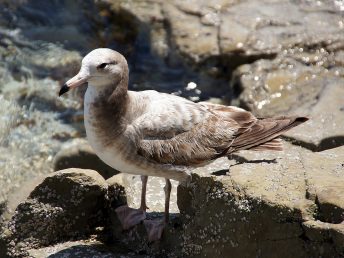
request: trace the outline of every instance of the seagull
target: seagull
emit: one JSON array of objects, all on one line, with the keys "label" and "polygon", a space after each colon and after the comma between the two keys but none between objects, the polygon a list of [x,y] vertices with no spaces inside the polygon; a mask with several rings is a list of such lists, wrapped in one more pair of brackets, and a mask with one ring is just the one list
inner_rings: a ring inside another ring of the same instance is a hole
[{"label": "seagull", "polygon": [[[125,57],[113,50],[106,48],[99,48],[92,51],[83,58],[80,71],[63,85],[59,92],[59,97],[71,89],[88,83],[88,87],[84,97],[84,122],[88,141],[100,159],[110,166],[121,172],[130,174],[141,175],[142,185],[141,203],[139,209],[133,209],[126,205],[117,208],[116,212],[124,230],[128,230],[139,223],[143,222],[146,228],[149,241],[159,240],[162,236],[164,228],[169,223],[169,207],[171,187],[170,179],[185,183],[190,182],[192,169],[209,163],[220,157],[227,157],[234,152],[245,150],[261,151],[266,150],[282,150],[282,143],[278,137],[288,130],[308,120],[308,118],[295,116],[270,118],[257,118],[251,113],[241,108],[203,102],[195,103],[182,97],[150,90],[137,92],[128,90],[129,69]],[[163,220],[148,220],[145,215],[148,208],[146,202],[146,190],[149,176],[162,177],[166,179],[165,192],[165,211]]]}]

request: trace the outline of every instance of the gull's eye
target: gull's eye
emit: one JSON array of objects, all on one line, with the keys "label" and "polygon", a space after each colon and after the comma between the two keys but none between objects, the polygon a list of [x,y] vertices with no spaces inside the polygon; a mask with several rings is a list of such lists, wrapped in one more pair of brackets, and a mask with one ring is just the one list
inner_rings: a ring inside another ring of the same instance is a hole
[{"label": "gull's eye", "polygon": [[107,63],[102,63],[96,67],[98,68],[96,69],[103,69],[109,64]]}]

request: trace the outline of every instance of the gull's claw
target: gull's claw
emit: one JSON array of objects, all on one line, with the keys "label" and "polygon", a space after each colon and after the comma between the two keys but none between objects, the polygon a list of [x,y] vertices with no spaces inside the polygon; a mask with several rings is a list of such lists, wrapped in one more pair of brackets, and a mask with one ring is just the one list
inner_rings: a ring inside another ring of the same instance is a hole
[{"label": "gull's claw", "polygon": [[115,210],[118,217],[121,223],[124,230],[126,230],[140,223],[146,219],[146,212],[141,209],[135,209],[131,208],[126,205],[124,205],[119,207]]},{"label": "gull's claw", "polygon": [[144,220],[144,223],[148,236],[149,243],[150,242],[156,241],[162,238],[162,234],[166,225],[166,222],[163,220]]}]

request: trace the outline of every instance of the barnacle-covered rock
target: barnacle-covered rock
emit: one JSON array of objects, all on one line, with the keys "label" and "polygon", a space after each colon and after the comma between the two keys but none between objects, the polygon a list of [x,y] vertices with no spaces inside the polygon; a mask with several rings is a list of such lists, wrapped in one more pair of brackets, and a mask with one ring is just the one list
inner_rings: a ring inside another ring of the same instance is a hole
[{"label": "barnacle-covered rock", "polygon": [[28,249],[35,247],[46,246],[58,242],[87,235],[97,226],[104,224],[104,217],[105,197],[107,190],[107,186],[104,179],[95,171],[91,170],[70,169],[60,171],[48,176],[34,189],[26,200],[18,205],[14,215],[10,221],[2,236],[2,241],[7,242],[7,255],[16,257],[22,255]]},{"label": "barnacle-covered rock", "polygon": [[[253,152],[245,151],[227,158],[219,159],[204,167],[196,169],[192,174],[192,182],[187,185],[178,185],[177,202],[180,214],[177,218],[172,212],[171,221],[163,233],[163,237],[159,242],[149,243],[144,226],[140,224],[131,230],[117,233],[117,240],[133,250],[139,250],[152,254],[168,254],[174,257],[255,257],[259,255],[263,257],[312,257],[320,255],[327,257],[337,257],[343,255],[344,219],[344,178],[343,169],[344,151],[342,147],[317,153],[284,142],[285,151],[281,152]],[[153,192],[153,197],[147,198],[148,204],[156,205]],[[131,186],[127,193],[129,201],[132,197]],[[116,220],[112,218],[114,228],[119,228]],[[162,189],[156,188],[156,195],[162,194]]]}]

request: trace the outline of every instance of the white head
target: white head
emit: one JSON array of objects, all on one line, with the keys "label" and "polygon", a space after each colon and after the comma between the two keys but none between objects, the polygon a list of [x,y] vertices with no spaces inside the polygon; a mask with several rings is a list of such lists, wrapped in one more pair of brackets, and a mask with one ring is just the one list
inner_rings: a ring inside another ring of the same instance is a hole
[{"label": "white head", "polygon": [[59,97],[71,89],[79,86],[87,82],[88,82],[90,86],[98,88],[103,87],[110,85],[116,85],[124,79],[128,79],[128,66],[125,58],[119,53],[113,50],[105,48],[99,48],[92,51],[83,58],[81,66],[79,73],[65,83],[62,87],[59,93]]}]

